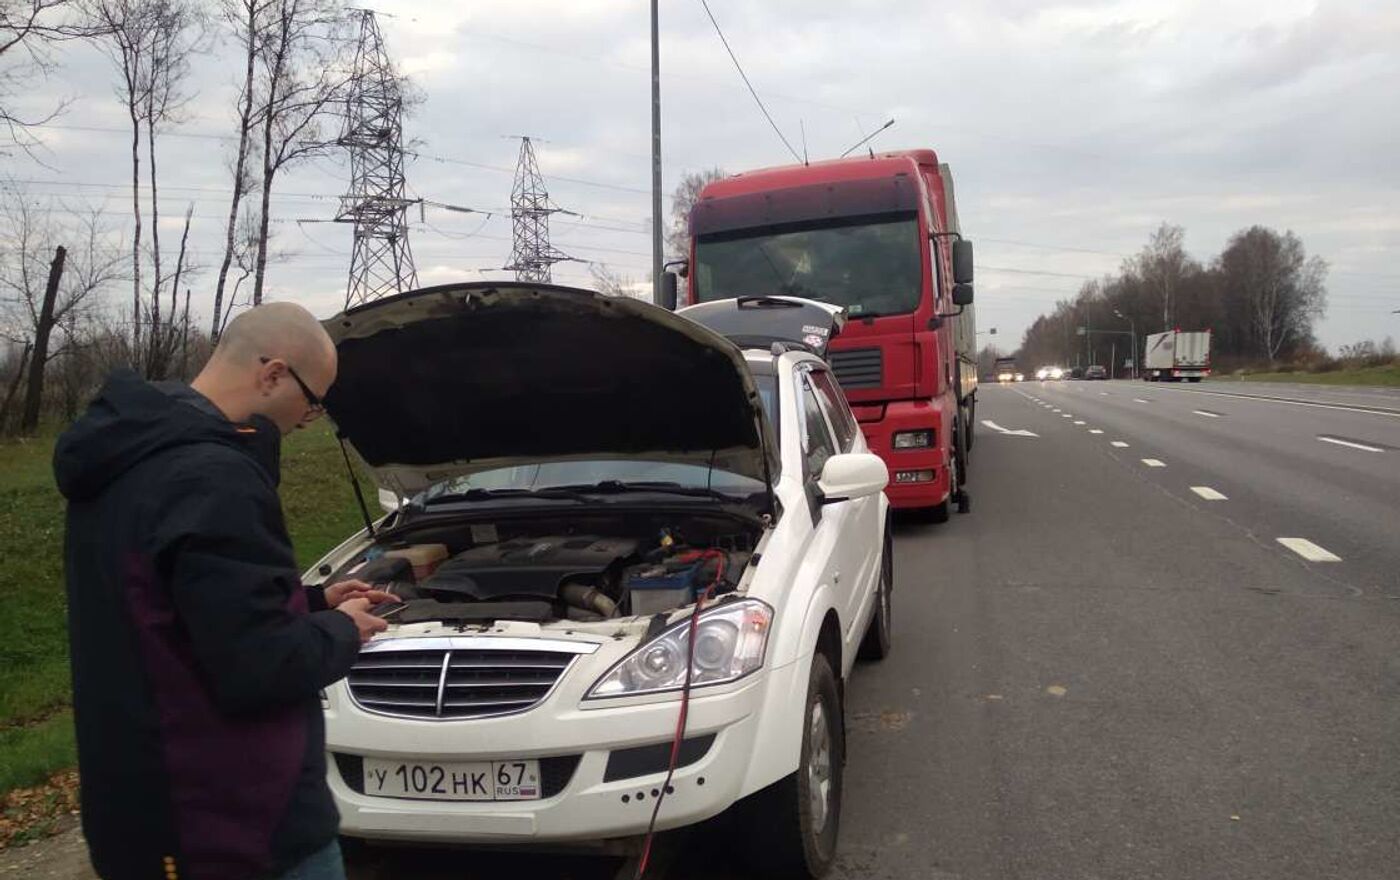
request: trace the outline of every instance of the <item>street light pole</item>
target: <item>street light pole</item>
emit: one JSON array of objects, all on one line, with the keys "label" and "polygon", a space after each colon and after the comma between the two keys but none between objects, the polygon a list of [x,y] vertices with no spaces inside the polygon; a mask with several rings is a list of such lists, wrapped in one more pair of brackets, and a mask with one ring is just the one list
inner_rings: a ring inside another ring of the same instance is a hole
[{"label": "street light pole", "polygon": [[651,43],[652,157],[652,255],[653,301],[660,306],[663,300],[662,287],[663,260],[662,192],[661,137],[659,62],[658,0],[650,0]]},{"label": "street light pole", "polygon": [[1132,353],[1133,365],[1131,378],[1135,380],[1137,378],[1139,369],[1136,344],[1137,336],[1136,338],[1135,324],[1132,320],[1123,315],[1120,311],[1115,309],[1113,314],[1129,323],[1132,337]]}]

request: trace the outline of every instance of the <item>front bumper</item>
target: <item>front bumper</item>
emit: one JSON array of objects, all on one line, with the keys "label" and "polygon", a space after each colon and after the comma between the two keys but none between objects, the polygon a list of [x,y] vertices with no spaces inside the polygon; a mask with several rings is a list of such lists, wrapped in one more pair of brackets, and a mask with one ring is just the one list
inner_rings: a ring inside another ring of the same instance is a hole
[{"label": "front bumper", "polygon": [[[657,752],[668,754],[679,710],[679,700],[584,709],[561,693],[522,715],[459,721],[417,721],[373,715],[351,704],[342,690],[337,708],[328,713],[329,784],[341,815],[342,834],[379,840],[490,844],[584,844],[644,834],[665,777],[665,762],[656,760]],[[693,694],[686,734],[688,747],[661,807],[657,828],[667,830],[716,816],[744,795],[770,782],[753,763],[765,694],[771,687],[791,688],[791,667],[763,671],[729,692]],[[515,802],[447,802],[367,796],[356,788],[355,760],[362,756],[419,761],[479,761],[540,758],[545,798]],[[633,757],[650,750],[651,761],[630,761],[631,773],[617,760],[609,773],[610,754],[625,751]],[[640,748],[665,744],[663,749]]]},{"label": "front bumper", "polygon": [[[871,421],[862,421],[860,425],[870,451],[880,456],[889,468],[890,480],[885,493],[893,509],[915,509],[935,506],[948,499],[951,487],[948,466],[948,432],[951,423],[934,403],[926,401],[897,401],[884,405],[881,418]],[[916,449],[893,449],[893,438],[896,433],[917,430],[935,430],[935,442],[932,447]],[[899,482],[900,473],[916,473],[921,471],[932,471],[932,479],[918,482]]]}]

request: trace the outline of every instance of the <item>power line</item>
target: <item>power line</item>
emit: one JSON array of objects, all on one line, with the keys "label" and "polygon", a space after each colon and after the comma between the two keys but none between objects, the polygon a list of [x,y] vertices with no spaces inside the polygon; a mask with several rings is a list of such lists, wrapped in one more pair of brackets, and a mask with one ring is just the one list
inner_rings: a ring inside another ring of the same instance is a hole
[{"label": "power line", "polygon": [[699,0],[728,54],[757,105],[770,125],[797,162],[802,163],[802,158],[783,134],[775,122],[744,71],[739,61],[730,46],[708,5],[707,0]]}]

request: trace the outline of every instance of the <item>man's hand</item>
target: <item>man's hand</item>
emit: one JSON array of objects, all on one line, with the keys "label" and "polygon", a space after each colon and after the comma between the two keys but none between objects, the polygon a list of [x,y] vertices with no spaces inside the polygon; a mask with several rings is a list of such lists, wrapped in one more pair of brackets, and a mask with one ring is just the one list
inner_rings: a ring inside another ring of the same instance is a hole
[{"label": "man's hand", "polygon": [[395,601],[397,597],[390,593],[376,588],[369,584],[362,581],[352,579],[339,582],[324,589],[325,602],[329,608],[337,608],[345,601],[349,599],[363,598],[369,600],[370,605],[376,605],[388,602]]},{"label": "man's hand", "polygon": [[368,642],[375,633],[381,632],[387,629],[388,623],[383,619],[370,614],[368,610],[371,606],[371,599],[365,596],[344,599],[335,606],[335,610],[345,614],[353,620],[357,628],[362,644]]}]

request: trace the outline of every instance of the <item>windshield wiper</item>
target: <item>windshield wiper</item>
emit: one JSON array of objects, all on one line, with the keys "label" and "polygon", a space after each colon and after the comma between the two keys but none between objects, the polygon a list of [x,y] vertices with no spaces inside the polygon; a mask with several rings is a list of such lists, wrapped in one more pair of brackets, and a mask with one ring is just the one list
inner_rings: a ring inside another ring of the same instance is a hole
[{"label": "windshield wiper", "polygon": [[553,500],[568,500],[584,502],[589,499],[582,493],[563,487],[552,487],[537,489],[509,488],[486,489],[482,488],[474,488],[461,492],[445,493],[424,499],[422,503],[426,506],[442,503],[475,502],[513,497]]},{"label": "windshield wiper", "polygon": [[632,481],[606,480],[592,485],[572,485],[558,488],[569,491],[596,494],[657,493],[712,498],[732,503],[742,498],[706,487],[690,486],[668,481]]}]

